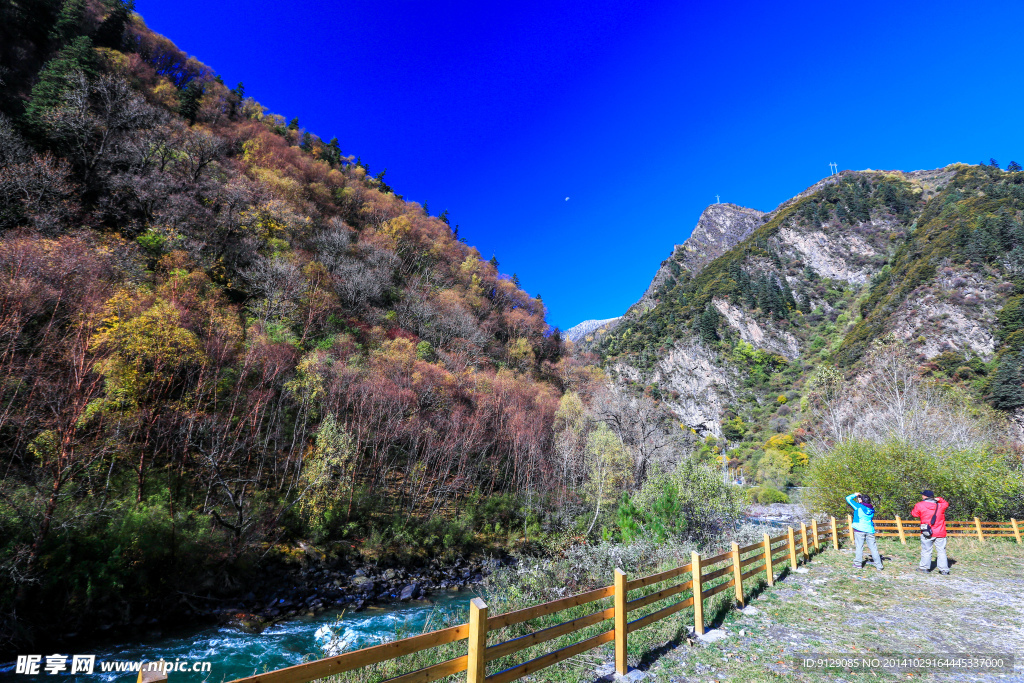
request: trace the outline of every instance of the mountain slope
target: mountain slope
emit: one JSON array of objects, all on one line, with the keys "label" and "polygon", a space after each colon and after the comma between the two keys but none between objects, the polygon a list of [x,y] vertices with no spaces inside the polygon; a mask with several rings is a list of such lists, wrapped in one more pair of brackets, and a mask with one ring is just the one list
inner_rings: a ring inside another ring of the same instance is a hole
[{"label": "mountain slope", "polygon": [[545,322],[545,307],[484,260],[446,222],[403,198],[352,156],[264,106],[153,31],[121,0],[4,3],[0,52],[4,85],[0,106],[0,377],[0,565],[13,580],[0,582],[0,644],[48,632],[57,618],[63,634],[95,623],[127,623],[145,601],[162,600],[168,614],[189,609],[181,591],[233,595],[281,542],[365,543],[378,561],[400,551],[448,553],[471,548],[484,523],[470,513],[481,499],[514,509],[519,491],[535,496],[555,485],[551,429],[561,392],[562,345]]},{"label": "mountain slope", "polygon": [[1024,262],[1024,235],[1024,172],[1008,173],[993,167],[954,165],[941,170],[912,172],[848,171],[826,179],[762,217],[753,232],[717,257],[690,270],[661,268],[644,306],[635,307],[600,343],[608,368],[622,379],[665,403],[688,428],[732,442],[743,462],[775,433],[798,439],[810,428],[808,400],[813,392],[809,381],[828,366],[856,375],[869,344],[889,336],[903,342],[924,373],[990,401],[997,408],[1013,410],[1024,404],[1024,391],[1020,391],[1024,320],[1019,302]]},{"label": "mountain slope", "polygon": [[566,339],[573,342],[577,342],[584,339],[596,331],[607,326],[613,326],[621,317],[614,318],[599,320],[590,320],[584,321],[564,331],[561,335]]}]

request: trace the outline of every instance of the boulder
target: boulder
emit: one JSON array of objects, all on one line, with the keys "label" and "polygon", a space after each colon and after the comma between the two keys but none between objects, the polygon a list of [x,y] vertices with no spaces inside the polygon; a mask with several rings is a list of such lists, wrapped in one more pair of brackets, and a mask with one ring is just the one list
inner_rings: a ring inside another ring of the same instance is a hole
[{"label": "boulder", "polygon": [[353,588],[362,592],[368,592],[373,590],[373,581],[366,576],[358,574],[351,579],[351,585]]}]

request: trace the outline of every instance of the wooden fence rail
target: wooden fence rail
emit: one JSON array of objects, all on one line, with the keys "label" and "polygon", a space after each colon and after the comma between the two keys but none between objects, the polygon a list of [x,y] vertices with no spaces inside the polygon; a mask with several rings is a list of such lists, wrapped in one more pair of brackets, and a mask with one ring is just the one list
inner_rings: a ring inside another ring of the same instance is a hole
[{"label": "wooden fence rail", "polygon": [[[973,537],[983,543],[989,538],[1014,538],[1019,545],[1022,541],[1021,522],[1013,518],[1008,522],[983,522],[977,517],[970,521],[946,521],[946,534],[951,537]],[[907,544],[907,536],[917,536],[920,532],[920,521],[915,519],[905,520],[898,516],[893,520],[874,520],[877,537],[898,537],[903,544]],[[853,539],[852,517],[847,515],[847,523],[851,540]]]},{"label": "wooden fence rail", "polygon": [[[449,643],[468,640],[467,654],[392,678],[384,683],[428,683],[465,671],[467,683],[508,683],[606,643],[614,642],[616,672],[626,674],[628,634],[692,606],[695,633],[704,634],[704,601],[732,587],[736,606],[745,606],[744,583],[764,573],[767,585],[772,586],[786,563],[792,571],[828,542],[838,551],[841,533],[833,516],[825,529],[820,528],[816,520],[774,537],[764,534],[763,541],[741,547],[735,542],[730,550],[706,559],[694,551],[689,564],[633,580],[616,568],[613,585],[506,614],[489,616],[487,606],[481,598],[471,599],[468,623],[237,680],[231,683],[303,683],[376,664]],[[503,628],[610,598],[614,606],[488,646],[488,635]],[[610,628],[581,641],[487,676],[487,663],[610,620]],[[986,537],[1013,537],[1021,544],[1020,524],[1016,519],[1006,523],[983,523],[976,518],[971,522],[946,522],[949,536],[973,536],[984,542]],[[906,533],[919,534],[919,522],[897,519],[875,520],[876,536],[897,536],[906,544]],[[629,613],[678,595],[678,601],[631,621]],[[638,596],[629,594],[682,577],[678,583]],[[852,519],[848,515],[846,532],[853,541]]]}]

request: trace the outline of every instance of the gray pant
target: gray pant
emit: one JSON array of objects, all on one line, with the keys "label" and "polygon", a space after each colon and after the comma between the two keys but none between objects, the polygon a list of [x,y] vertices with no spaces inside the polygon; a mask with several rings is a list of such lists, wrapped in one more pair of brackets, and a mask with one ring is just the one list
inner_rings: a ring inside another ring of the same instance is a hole
[{"label": "gray pant", "polygon": [[942,572],[946,572],[949,570],[946,552],[947,537],[935,538],[926,538],[921,536],[921,549],[920,568],[927,571],[931,569],[932,547],[934,546],[937,556],[937,568]]},{"label": "gray pant", "polygon": [[857,568],[863,568],[863,551],[866,540],[868,548],[871,552],[875,566],[881,569],[883,565],[877,547],[875,535],[860,531],[854,530],[855,544],[855,555],[854,566]]}]

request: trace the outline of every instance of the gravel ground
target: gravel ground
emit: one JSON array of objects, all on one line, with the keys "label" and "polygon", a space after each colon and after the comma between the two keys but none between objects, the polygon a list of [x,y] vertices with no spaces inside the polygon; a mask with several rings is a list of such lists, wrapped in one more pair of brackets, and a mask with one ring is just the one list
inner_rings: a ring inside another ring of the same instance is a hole
[{"label": "gravel ground", "polygon": [[[637,666],[633,680],[684,682],[697,681],[873,681],[896,680],[929,681],[1024,681],[1024,547],[1011,542],[980,542],[956,538],[949,541],[948,554],[953,564],[950,576],[916,571],[919,547],[915,539],[903,547],[897,540],[878,539],[886,570],[852,569],[852,550],[822,552],[797,572],[788,573],[772,588],[754,586],[745,612],[726,608],[713,627],[721,638],[713,643],[691,644],[684,635],[647,651],[629,664]],[[1014,655],[1016,663],[1012,673],[835,670],[815,671],[799,668],[796,659],[812,654],[862,657],[985,654]],[[685,610],[680,617],[680,626],[693,618]],[[610,681],[614,677],[606,675],[597,680]],[[608,673],[607,663],[598,673]]]}]

